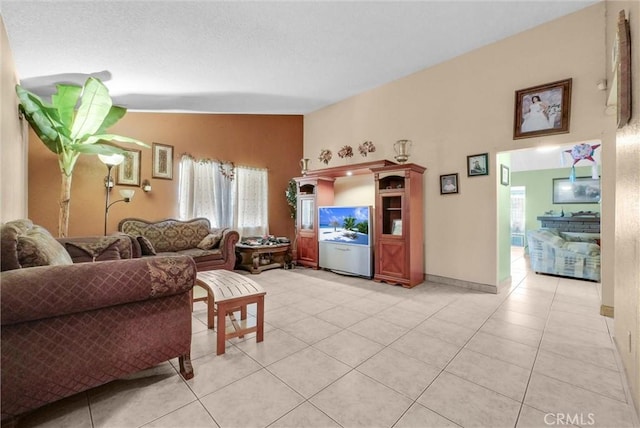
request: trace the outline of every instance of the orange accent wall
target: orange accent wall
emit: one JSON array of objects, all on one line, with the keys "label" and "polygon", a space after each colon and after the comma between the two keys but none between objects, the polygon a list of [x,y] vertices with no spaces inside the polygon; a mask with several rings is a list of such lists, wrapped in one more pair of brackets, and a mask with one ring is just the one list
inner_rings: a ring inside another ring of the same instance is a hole
[{"label": "orange accent wall", "polygon": [[[111,195],[111,202],[120,198],[118,189],[127,188],[137,191],[131,203],[117,203],[109,209],[108,233],[116,231],[118,222],[124,217],[136,217],[152,220],[178,217],[178,164],[181,154],[188,153],[197,158],[207,158],[233,162],[238,165],[267,168],[269,172],[269,228],[272,235],[294,237],[294,227],[284,193],[289,179],[299,175],[303,144],[303,115],[234,115],[128,112],[109,132],[139,139],[148,144],[149,148],[125,145],[120,146],[141,149],[141,182],[147,178],[153,184],[151,193],[144,193],[141,188],[116,185]],[[104,226],[105,188],[103,182],[107,172],[106,166],[94,155],[81,155],[73,173],[69,227],[69,236],[102,235]],[[29,218],[57,235],[58,207],[61,179],[56,155],[49,151],[30,129],[29,142]],[[151,179],[153,142],[174,146],[174,163],[173,180]]]}]

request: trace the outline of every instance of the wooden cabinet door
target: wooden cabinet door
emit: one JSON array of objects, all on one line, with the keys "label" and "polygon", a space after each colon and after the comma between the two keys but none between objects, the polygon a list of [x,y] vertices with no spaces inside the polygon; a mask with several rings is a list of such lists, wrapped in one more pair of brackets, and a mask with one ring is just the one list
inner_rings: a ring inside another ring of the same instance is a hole
[{"label": "wooden cabinet door", "polygon": [[312,265],[317,265],[317,240],[315,234],[307,235],[300,234],[298,237],[297,248],[298,260],[304,264],[309,263]]},{"label": "wooden cabinet door", "polygon": [[383,279],[398,279],[398,283],[403,283],[402,279],[408,278],[407,273],[407,261],[406,246],[403,239],[390,239],[388,240],[383,238],[379,240],[377,247],[377,256],[376,256],[378,268],[376,275]]}]

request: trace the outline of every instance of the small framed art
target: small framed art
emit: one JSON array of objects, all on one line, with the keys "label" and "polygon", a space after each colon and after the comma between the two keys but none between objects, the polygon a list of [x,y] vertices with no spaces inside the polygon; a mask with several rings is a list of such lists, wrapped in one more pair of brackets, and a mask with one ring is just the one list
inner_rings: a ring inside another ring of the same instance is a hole
[{"label": "small framed art", "polygon": [[458,173],[450,174],[440,175],[440,194],[444,195],[445,194],[456,194],[459,192],[458,179]]},{"label": "small framed art", "polygon": [[505,165],[501,164],[500,177],[500,181],[502,185],[508,186],[510,183],[509,169],[510,168]]},{"label": "small framed art", "polygon": [[619,12],[616,39],[614,49],[614,53],[613,62],[615,74],[615,79],[617,82],[617,120],[618,128],[624,127],[629,121],[631,117],[632,98],[631,91],[631,81],[632,77],[631,70],[631,47],[630,26],[629,22],[626,18],[624,9]]},{"label": "small framed art", "polygon": [[515,91],[515,98],[514,139],[525,138],[564,133],[569,133],[572,78]]},{"label": "small framed art", "polygon": [[152,143],[153,158],[152,163],[152,178],[167,179],[173,179],[173,146],[156,143]]},{"label": "small framed art", "polygon": [[393,219],[392,230],[392,235],[402,235],[402,219],[395,219],[394,221]]},{"label": "small framed art", "polygon": [[600,194],[601,190],[600,183],[600,179],[594,179],[591,177],[577,177],[573,182],[568,178],[553,178],[553,204],[583,204],[598,203],[600,200]]},{"label": "small framed art", "polygon": [[116,167],[116,185],[135,186],[140,186],[140,174],[141,154],[141,150],[129,149],[123,149],[124,161]]},{"label": "small framed art", "polygon": [[487,153],[467,156],[467,166],[468,176],[476,176],[487,175],[489,174],[488,155]]}]

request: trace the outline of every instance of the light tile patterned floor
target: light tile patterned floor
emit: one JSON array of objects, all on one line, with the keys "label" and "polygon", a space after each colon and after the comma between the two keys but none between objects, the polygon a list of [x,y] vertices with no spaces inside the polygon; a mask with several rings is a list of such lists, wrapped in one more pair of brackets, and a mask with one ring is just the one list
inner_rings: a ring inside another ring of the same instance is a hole
[{"label": "light tile patterned floor", "polygon": [[225,356],[215,356],[215,332],[206,329],[206,308],[199,302],[194,313],[192,351],[195,378],[186,382],[176,373],[177,360],[49,405],[26,416],[19,424],[25,427],[287,427],[540,427],[558,425],[568,420],[576,425],[608,427],[640,427],[630,402],[607,320],[599,315],[599,284],[528,273],[525,260],[515,251],[512,273],[514,286],[495,295],[427,282],[411,290],[311,269],[271,270],[251,277],[267,289],[264,343],[257,344],[253,337],[228,341]]}]

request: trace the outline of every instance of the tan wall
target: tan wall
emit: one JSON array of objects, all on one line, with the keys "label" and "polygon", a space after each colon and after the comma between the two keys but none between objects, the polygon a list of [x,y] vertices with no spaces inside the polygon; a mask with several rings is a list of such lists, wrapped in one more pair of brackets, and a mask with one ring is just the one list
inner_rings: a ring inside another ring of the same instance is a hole
[{"label": "tan wall", "polygon": [[[425,269],[428,274],[497,286],[497,173],[496,156],[499,152],[556,143],[565,145],[595,138],[603,140],[603,150],[613,150],[614,119],[604,113],[606,93],[596,89],[596,82],[605,77],[605,5],[600,3],[576,13],[353,97],[305,116],[304,139],[304,155],[313,160],[311,169],[321,168],[317,156],[322,148],[332,149],[334,157],[328,167],[339,165],[342,161],[335,154],[345,144],[355,146],[371,139],[378,149],[365,158],[354,155],[355,162],[394,158],[393,143],[399,139],[412,139],[414,144],[410,161],[425,166]],[[514,91],[520,89],[573,77],[573,87],[570,134],[513,140]],[[466,156],[486,152],[490,154],[490,176],[466,177]],[[439,192],[439,174],[460,173],[460,195],[441,196]],[[603,182],[613,182],[613,170],[606,171],[603,165]]]},{"label": "tan wall", "polygon": [[640,409],[640,269],[638,262],[640,258],[640,69],[638,60],[640,49],[640,6],[639,2],[608,2],[607,48],[611,48],[614,39],[618,12],[624,9],[631,28],[632,54],[632,117],[629,124],[616,133],[616,192],[615,215],[615,340],[626,371],[636,408]]},{"label": "tan wall", "polygon": [[[197,158],[207,158],[233,162],[237,164],[269,169],[269,218],[270,234],[293,237],[294,231],[284,193],[290,178],[299,175],[299,161],[302,156],[302,116],[286,115],[228,115],[152,113],[128,112],[126,116],[110,130],[114,133],[139,139],[150,145],[154,142],[174,146],[174,180],[151,179],[152,148],[142,148],[141,165],[141,180],[150,179],[153,190],[147,194],[139,188],[116,186],[110,200],[120,199],[118,190],[122,188],[136,189],[136,193],[131,203],[118,203],[109,209],[108,233],[115,231],[119,220],[125,217],[137,217],[153,220],[170,217],[178,218],[178,162],[181,154],[188,153]],[[105,193],[103,182],[107,169],[95,155],[82,155],[73,174],[69,236],[98,235],[103,234]],[[54,233],[57,231],[58,200],[60,189],[60,173],[55,155],[48,150],[31,131],[29,155],[29,217]]]},{"label": "tan wall", "polygon": [[27,142],[22,133],[26,133],[26,125],[19,119],[17,114],[18,102],[15,92],[15,86],[18,82],[14,63],[2,17],[0,15],[0,63],[2,68],[0,86],[0,141],[0,221],[3,222],[26,217],[27,211]]}]

